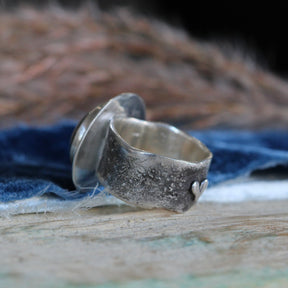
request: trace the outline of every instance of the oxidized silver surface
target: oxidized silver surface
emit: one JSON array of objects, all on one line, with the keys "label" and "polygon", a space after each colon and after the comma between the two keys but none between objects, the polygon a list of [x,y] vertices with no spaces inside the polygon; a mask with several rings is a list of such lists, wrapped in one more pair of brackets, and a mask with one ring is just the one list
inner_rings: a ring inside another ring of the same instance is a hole
[{"label": "oxidized silver surface", "polygon": [[207,175],[211,160],[212,154],[205,145],[198,140],[170,125],[145,121],[145,107],[143,101],[139,96],[129,93],[124,93],[112,99],[102,107],[97,107],[93,110],[79,123],[72,136],[70,155],[73,162],[72,178],[77,190],[85,192],[99,184],[104,186],[106,190],[118,198],[132,205],[145,208],[163,208],[178,212],[183,212],[189,209],[198,199],[208,185]]}]

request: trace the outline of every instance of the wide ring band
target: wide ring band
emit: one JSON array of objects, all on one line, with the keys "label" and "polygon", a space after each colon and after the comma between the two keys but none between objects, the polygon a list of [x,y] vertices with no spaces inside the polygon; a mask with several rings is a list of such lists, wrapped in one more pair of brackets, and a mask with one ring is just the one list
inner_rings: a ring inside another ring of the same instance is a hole
[{"label": "wide ring band", "polygon": [[99,183],[104,186],[106,190],[118,198],[132,205],[145,208],[163,208],[178,212],[183,212],[189,209],[197,200],[208,184],[207,175],[212,156],[207,147],[198,140],[170,125],[145,121],[145,108],[142,99],[134,94],[120,94],[108,102],[102,109],[98,108],[90,112],[80,124],[74,134],[71,147],[71,157],[73,161],[73,181],[78,190],[82,191]]}]

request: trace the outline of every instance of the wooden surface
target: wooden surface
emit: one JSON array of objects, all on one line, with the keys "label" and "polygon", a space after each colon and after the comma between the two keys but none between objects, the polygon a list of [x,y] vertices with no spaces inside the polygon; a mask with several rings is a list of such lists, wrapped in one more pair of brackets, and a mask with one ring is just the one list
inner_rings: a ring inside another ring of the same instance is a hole
[{"label": "wooden surface", "polygon": [[0,219],[0,287],[97,287],[129,287],[192,287],[196,285],[200,287],[288,287],[288,201],[231,203],[230,204],[200,203],[185,214],[176,214],[162,210],[141,210],[125,206],[102,207],[63,214],[29,214]]},{"label": "wooden surface", "polygon": [[[68,12],[55,8],[45,10],[21,9],[14,12],[0,12],[0,127],[11,126],[23,121],[35,124],[50,123],[68,118],[79,119],[94,106],[122,92],[129,91],[139,93],[147,102],[149,119],[171,122],[191,128],[216,127],[239,127],[243,128],[288,127],[288,84],[261,68],[250,59],[242,57],[240,52],[191,39],[184,32],[144,17],[136,16],[123,10],[114,14],[107,14],[100,11],[86,11]],[[160,210],[145,211],[123,206],[105,207],[59,214],[55,213],[22,215],[0,219],[0,287],[109,287],[242,287],[288,287],[288,222],[287,201],[272,201],[235,204],[200,203],[185,214],[175,214]]]}]

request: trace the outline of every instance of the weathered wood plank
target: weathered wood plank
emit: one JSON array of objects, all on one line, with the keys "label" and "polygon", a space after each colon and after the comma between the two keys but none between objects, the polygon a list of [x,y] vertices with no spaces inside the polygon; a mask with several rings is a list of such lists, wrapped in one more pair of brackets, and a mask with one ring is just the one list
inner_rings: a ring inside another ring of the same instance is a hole
[{"label": "weathered wood plank", "polygon": [[0,283],[28,283],[38,285],[68,285],[93,285],[101,283],[112,284],[104,287],[120,287],[120,282],[126,287],[144,287],[154,279],[157,285],[184,283],[182,287],[188,287],[194,283],[203,283],[204,287],[213,287],[213,279],[229,283],[234,287],[240,287],[239,283],[258,283],[271,284],[271,279],[288,285],[288,249],[288,220],[287,201],[275,201],[273,202],[252,202],[233,204],[200,203],[185,214],[176,214],[162,210],[141,210],[125,206],[103,207],[62,214],[55,213],[22,215],[0,219]]}]

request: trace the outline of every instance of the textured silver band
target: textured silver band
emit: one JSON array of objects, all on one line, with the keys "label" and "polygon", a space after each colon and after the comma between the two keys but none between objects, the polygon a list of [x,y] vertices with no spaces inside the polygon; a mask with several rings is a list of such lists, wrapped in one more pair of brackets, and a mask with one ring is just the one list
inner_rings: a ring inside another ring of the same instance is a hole
[{"label": "textured silver band", "polygon": [[207,175],[211,160],[212,154],[205,145],[198,140],[170,125],[145,121],[145,107],[142,99],[135,94],[125,93],[112,99],[102,107],[97,107],[89,113],[79,124],[73,133],[70,154],[73,161],[73,182],[79,191],[84,191],[99,184],[103,185],[105,189],[116,197],[132,205],[145,208],[163,208],[178,212],[183,212],[189,209],[197,200],[208,185]]}]

